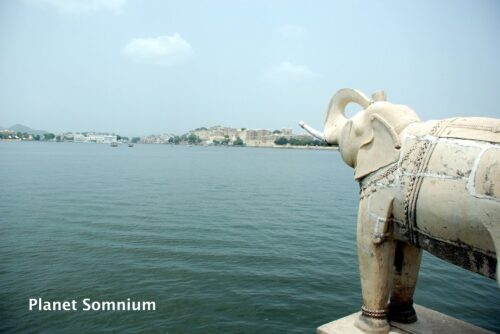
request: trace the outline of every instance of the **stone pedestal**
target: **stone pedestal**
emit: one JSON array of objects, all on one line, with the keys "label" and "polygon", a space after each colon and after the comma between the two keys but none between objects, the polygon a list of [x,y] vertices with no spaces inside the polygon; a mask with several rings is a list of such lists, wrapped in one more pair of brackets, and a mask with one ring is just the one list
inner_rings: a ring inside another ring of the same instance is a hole
[{"label": "stone pedestal", "polygon": [[[453,333],[476,334],[494,334],[494,333],[471,324],[418,305],[414,305],[418,317],[418,321],[412,324],[391,323],[391,327],[390,334],[432,334]],[[317,330],[317,334],[342,334],[346,333],[353,334],[365,334],[358,329],[354,325],[355,320],[360,316],[360,312],[359,312],[320,326]]]}]

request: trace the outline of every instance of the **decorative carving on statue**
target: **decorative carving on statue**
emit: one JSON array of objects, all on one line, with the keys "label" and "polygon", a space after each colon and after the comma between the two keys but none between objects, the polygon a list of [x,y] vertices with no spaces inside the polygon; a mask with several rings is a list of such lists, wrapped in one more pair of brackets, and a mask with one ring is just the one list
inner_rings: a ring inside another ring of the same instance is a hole
[{"label": "decorative carving on statue", "polygon": [[[354,178],[360,183],[360,199],[357,230],[357,243],[363,299],[362,314],[355,325],[368,333],[387,333],[390,328],[388,320],[409,323],[417,320],[412,300],[420,264],[422,249],[450,262],[493,279],[498,279],[497,255],[500,251],[500,119],[471,117],[422,122],[414,111],[406,106],[385,102],[385,92],[376,92],[370,99],[361,92],[351,89],[341,89],[332,97],[327,112],[324,131],[320,132],[301,122],[301,126],[314,136],[338,147],[343,160],[354,169]],[[365,108],[349,119],[345,115],[345,107],[350,103],[356,103]]]}]

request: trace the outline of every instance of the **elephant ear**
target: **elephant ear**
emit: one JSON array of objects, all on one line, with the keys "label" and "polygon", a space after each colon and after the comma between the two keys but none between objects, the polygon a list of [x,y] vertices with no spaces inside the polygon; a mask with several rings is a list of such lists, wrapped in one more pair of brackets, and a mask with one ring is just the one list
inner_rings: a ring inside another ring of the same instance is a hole
[{"label": "elephant ear", "polygon": [[377,114],[373,114],[371,120],[372,132],[370,137],[359,149],[356,162],[355,177],[358,180],[369,174],[398,160],[400,155],[400,148],[401,146],[399,138],[397,134],[393,128],[384,118]]}]

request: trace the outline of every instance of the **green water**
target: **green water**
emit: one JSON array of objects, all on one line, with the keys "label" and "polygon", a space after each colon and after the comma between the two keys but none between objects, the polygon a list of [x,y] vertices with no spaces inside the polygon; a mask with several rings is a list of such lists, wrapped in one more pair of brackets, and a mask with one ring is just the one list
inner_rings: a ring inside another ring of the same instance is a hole
[{"label": "green water", "polygon": [[[317,326],[358,310],[361,302],[355,245],[355,238],[358,185],[353,181],[351,169],[344,165],[337,153],[327,151],[149,145],[112,148],[107,145],[62,143],[0,142],[0,333],[75,333],[108,332],[131,333],[140,332],[163,333],[314,333]],[[500,292],[495,282],[425,255],[415,298],[417,303],[496,331],[500,330]],[[42,298],[48,300],[148,300],[157,302],[155,312],[48,312],[28,311],[28,298]]]}]

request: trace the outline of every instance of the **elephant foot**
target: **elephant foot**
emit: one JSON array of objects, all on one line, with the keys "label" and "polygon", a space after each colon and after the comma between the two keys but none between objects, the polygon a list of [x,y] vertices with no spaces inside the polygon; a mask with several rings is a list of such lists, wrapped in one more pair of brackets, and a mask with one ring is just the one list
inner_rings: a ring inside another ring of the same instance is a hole
[{"label": "elephant foot", "polygon": [[417,321],[417,316],[414,308],[413,307],[413,302],[404,304],[395,302],[391,300],[391,302],[389,305],[389,320],[400,323],[407,323],[405,324],[413,323]]},{"label": "elephant foot", "polygon": [[362,313],[356,321],[354,325],[364,333],[375,334],[388,334],[390,330],[390,325],[387,319],[387,311],[374,311],[368,310],[363,307],[362,309]]}]

